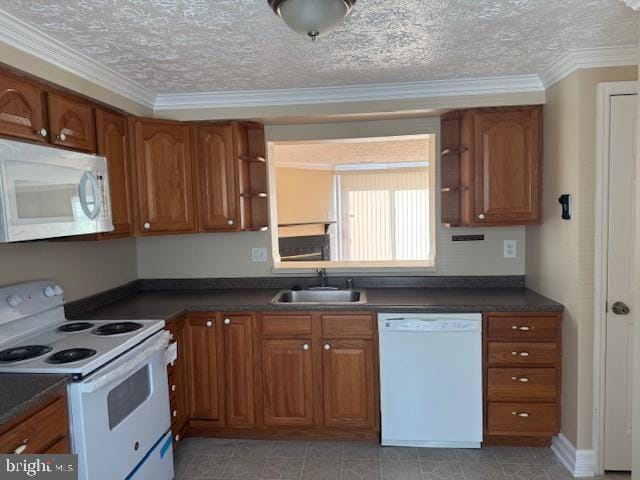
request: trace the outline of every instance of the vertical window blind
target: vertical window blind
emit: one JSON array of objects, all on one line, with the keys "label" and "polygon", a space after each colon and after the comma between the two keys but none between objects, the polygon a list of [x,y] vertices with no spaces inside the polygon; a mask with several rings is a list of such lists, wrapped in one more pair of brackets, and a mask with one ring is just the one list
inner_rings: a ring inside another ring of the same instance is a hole
[{"label": "vertical window blind", "polygon": [[338,251],[342,261],[380,261],[431,260],[429,190],[429,166],[422,167],[357,170],[336,172],[337,204],[339,208],[338,229]]}]

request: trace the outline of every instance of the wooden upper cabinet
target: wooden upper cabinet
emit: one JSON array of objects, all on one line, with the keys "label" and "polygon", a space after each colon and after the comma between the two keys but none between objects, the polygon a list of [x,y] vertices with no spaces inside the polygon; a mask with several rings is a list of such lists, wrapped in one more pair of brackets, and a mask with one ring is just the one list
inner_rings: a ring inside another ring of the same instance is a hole
[{"label": "wooden upper cabinet", "polygon": [[127,236],[133,232],[133,219],[131,189],[131,167],[129,155],[129,148],[127,138],[127,126],[125,117],[108,110],[97,108],[95,112],[97,137],[97,152],[107,158],[112,216],[114,231],[102,235],[106,237]]},{"label": "wooden upper cabinet", "polygon": [[324,423],[326,427],[352,427],[373,428],[376,424],[375,384],[374,349],[373,340],[323,340],[323,357],[322,368],[324,379],[323,383],[324,409]]},{"label": "wooden upper cabinet", "polygon": [[35,85],[26,81],[22,81],[11,76],[0,75],[0,135],[4,135],[42,142],[46,142],[48,137],[47,124],[45,115],[44,94],[42,89]]},{"label": "wooden upper cabinet", "polygon": [[191,418],[201,420],[221,420],[221,409],[219,392],[222,390],[219,384],[221,377],[221,370],[218,363],[218,347],[217,320],[214,314],[209,318],[188,318],[189,367],[190,371],[189,380]]},{"label": "wooden upper cabinet", "polygon": [[195,230],[194,196],[190,134],[190,128],[178,122],[157,121],[137,119],[133,121],[134,144],[137,178],[138,228],[142,234],[191,232]]},{"label": "wooden upper cabinet", "polygon": [[233,130],[231,124],[227,125],[204,125],[196,127],[196,153],[198,172],[198,189],[200,220],[200,229],[204,231],[238,230],[240,226],[237,215],[238,204],[236,163],[234,159]]},{"label": "wooden upper cabinet", "polygon": [[82,100],[61,95],[51,92],[47,93],[51,144],[91,152],[96,152],[96,135],[93,105]]},{"label": "wooden upper cabinet", "polygon": [[226,426],[231,427],[251,427],[255,426],[254,370],[253,345],[253,315],[246,315],[235,314],[223,316],[223,328],[225,364],[224,368],[225,376],[225,396]]},{"label": "wooden upper cabinet", "polygon": [[313,367],[313,360],[311,348],[311,339],[264,339],[262,346],[263,358],[262,365],[263,373],[264,407],[264,423],[268,426],[310,426],[314,424]]},{"label": "wooden upper cabinet", "polygon": [[496,226],[536,224],[540,222],[541,160],[541,106],[524,106],[469,109],[449,112],[441,117],[441,216],[443,224],[448,227],[467,226]]},{"label": "wooden upper cabinet", "polygon": [[540,177],[541,109],[538,107],[524,108],[510,110],[480,111],[474,115],[474,142],[475,198],[474,207],[475,220],[480,224],[534,224],[540,221]]}]

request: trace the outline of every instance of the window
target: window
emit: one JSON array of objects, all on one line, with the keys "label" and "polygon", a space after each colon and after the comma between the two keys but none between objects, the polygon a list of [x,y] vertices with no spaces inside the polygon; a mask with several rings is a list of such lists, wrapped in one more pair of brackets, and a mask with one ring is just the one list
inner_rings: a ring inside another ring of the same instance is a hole
[{"label": "window", "polygon": [[274,256],[279,267],[374,267],[431,266],[434,260],[433,167],[435,140],[433,135],[416,136],[278,143],[271,145],[270,163],[275,180],[275,207],[278,226],[274,231]]}]

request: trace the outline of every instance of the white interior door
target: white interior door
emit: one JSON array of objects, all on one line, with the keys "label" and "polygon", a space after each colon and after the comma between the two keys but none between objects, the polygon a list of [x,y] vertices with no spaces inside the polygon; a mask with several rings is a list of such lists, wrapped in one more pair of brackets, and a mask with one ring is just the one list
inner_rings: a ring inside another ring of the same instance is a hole
[{"label": "white interior door", "polygon": [[604,455],[604,470],[626,471],[631,469],[633,386],[632,378],[633,352],[633,317],[635,312],[632,304],[635,284],[634,271],[635,217],[635,173],[637,114],[637,95],[617,95],[611,97],[610,121],[609,170],[609,213],[607,289],[606,342],[605,442]]}]

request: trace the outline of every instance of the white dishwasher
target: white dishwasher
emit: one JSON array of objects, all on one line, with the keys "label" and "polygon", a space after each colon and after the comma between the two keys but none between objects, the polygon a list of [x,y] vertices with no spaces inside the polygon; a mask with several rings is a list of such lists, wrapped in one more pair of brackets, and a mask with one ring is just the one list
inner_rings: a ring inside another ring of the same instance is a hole
[{"label": "white dishwasher", "polygon": [[382,445],[393,446],[475,448],[481,447],[483,427],[482,412],[482,314],[440,314],[394,313],[378,315],[379,333],[381,402],[381,429]]}]

